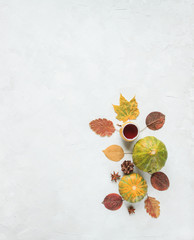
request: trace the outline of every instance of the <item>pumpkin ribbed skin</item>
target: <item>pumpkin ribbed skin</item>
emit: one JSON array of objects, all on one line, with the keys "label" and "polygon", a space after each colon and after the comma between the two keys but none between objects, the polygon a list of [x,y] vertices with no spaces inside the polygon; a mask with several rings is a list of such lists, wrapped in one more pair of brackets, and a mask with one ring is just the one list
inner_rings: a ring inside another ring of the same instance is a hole
[{"label": "pumpkin ribbed skin", "polygon": [[123,198],[123,199],[132,203],[138,202],[139,201],[143,199],[147,192],[147,184],[145,180],[140,175],[136,173],[131,173],[133,174],[123,176],[120,181],[119,184],[119,190],[120,194]]},{"label": "pumpkin ribbed skin", "polygon": [[152,136],[149,136],[139,140],[135,145],[133,149],[133,156],[132,154],[134,164],[141,170],[145,172],[147,172],[151,174],[158,171],[164,166],[167,159],[167,150],[163,142]]}]

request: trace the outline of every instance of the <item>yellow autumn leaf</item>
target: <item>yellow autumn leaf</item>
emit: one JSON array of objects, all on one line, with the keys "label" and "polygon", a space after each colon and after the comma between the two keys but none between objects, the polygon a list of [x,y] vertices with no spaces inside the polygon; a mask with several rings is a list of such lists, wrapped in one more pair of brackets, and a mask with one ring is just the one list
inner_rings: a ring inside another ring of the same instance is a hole
[{"label": "yellow autumn leaf", "polygon": [[123,147],[121,147],[118,145],[112,145],[110,146],[104,150],[103,151],[105,155],[109,160],[116,161],[120,161],[124,156],[124,152],[122,148]]},{"label": "yellow autumn leaf", "polygon": [[122,121],[124,122],[130,119],[132,119],[130,120],[136,119],[139,114],[138,104],[134,96],[130,101],[127,101],[120,93],[120,104],[119,106],[115,105],[113,105],[114,109],[117,114],[117,119]]}]

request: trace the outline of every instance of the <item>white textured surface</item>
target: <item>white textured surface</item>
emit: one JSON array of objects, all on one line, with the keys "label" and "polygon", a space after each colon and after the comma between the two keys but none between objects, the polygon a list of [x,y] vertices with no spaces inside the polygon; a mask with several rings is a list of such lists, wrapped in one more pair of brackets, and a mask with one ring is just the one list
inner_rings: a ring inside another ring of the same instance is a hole
[{"label": "white textured surface", "polygon": [[[0,0],[0,240],[103,240],[107,239],[138,240],[146,239],[163,240],[194,240],[194,226],[193,159],[194,136],[193,131],[194,85],[192,81],[192,64],[194,49],[193,40],[193,30],[194,20],[192,16],[194,9],[193,0],[127,0],[79,0]],[[167,192],[158,192],[149,185],[149,195],[157,198],[161,203],[161,216],[156,220],[145,213],[143,201],[135,205],[137,213],[132,216],[128,215],[125,205],[118,211],[112,212],[105,209],[101,203],[104,197],[110,192],[118,192],[116,184],[110,182],[110,174],[112,170],[120,170],[120,163],[108,161],[101,151],[112,144],[122,144],[118,132],[109,138],[102,138],[94,134],[87,125],[90,121],[99,117],[105,117],[117,123],[111,103],[118,104],[120,91],[128,100],[136,94],[140,112],[137,122],[143,129],[145,118],[150,111],[158,110],[166,114],[166,122],[164,127],[156,132],[146,129],[141,136],[154,135],[166,143],[169,153],[169,158],[163,171],[170,177],[171,186]]]}]

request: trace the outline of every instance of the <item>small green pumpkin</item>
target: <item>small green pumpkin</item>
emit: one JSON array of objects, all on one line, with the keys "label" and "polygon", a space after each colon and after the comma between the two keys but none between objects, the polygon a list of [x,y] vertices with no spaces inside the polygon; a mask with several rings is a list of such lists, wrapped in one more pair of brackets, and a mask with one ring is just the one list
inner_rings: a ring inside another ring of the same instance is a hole
[{"label": "small green pumpkin", "polygon": [[120,194],[123,198],[123,199],[132,203],[138,202],[139,201],[143,199],[147,192],[147,184],[143,177],[136,173],[133,173],[129,175],[124,175],[121,179],[119,183],[119,190]]},{"label": "small green pumpkin", "polygon": [[167,158],[167,150],[163,142],[152,136],[148,136],[144,138],[139,140],[135,145],[133,149],[133,156],[132,154],[134,164],[141,170],[145,172],[147,172],[151,174],[158,171],[165,165]]}]

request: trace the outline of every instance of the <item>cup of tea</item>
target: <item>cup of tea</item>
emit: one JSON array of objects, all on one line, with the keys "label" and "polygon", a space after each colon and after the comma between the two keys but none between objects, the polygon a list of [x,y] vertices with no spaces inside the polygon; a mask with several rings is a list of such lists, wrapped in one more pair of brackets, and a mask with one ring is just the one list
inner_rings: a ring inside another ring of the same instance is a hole
[{"label": "cup of tea", "polygon": [[137,125],[131,122],[127,121],[128,122],[123,123],[122,127],[120,129],[120,134],[123,139],[124,140],[128,142],[131,142],[135,140],[135,138],[136,140],[139,134],[139,130]]}]

